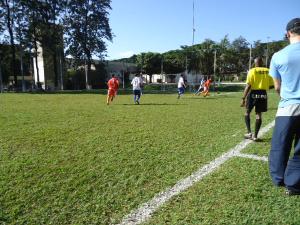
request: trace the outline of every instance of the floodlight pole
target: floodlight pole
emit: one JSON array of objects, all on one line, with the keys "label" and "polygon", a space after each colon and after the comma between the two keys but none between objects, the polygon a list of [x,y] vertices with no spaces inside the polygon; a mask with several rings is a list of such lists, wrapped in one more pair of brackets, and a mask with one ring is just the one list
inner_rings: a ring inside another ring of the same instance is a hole
[{"label": "floodlight pole", "polygon": [[194,45],[194,39],[195,29],[194,24],[195,26],[194,21],[194,0],[193,2],[193,32],[192,45]]}]

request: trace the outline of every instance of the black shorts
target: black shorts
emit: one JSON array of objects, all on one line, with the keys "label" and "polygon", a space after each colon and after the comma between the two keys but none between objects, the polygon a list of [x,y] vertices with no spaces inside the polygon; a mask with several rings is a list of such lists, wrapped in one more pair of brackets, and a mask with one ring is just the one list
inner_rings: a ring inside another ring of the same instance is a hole
[{"label": "black shorts", "polygon": [[267,92],[264,90],[251,90],[247,97],[246,106],[247,112],[250,113],[255,106],[255,112],[257,113],[266,112],[267,110]]},{"label": "black shorts", "polygon": [[141,90],[133,90],[133,94],[139,96],[141,95]]}]

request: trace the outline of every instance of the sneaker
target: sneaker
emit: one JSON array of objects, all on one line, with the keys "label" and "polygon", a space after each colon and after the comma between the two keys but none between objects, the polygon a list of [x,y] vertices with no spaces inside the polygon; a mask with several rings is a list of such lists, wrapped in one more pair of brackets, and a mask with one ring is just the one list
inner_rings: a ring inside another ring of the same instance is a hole
[{"label": "sneaker", "polygon": [[248,133],[244,135],[244,138],[247,139],[252,139],[252,133]]},{"label": "sneaker", "polygon": [[256,137],[252,137],[252,140],[256,142],[258,142],[260,140]]},{"label": "sneaker", "polygon": [[285,193],[287,196],[300,195],[300,192],[291,190],[290,189],[286,189]]}]

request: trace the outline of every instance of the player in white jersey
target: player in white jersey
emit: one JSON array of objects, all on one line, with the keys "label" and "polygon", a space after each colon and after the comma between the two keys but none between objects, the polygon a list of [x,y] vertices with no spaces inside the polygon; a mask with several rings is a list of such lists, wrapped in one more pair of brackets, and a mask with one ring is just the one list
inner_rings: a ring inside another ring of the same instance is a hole
[{"label": "player in white jersey", "polygon": [[131,83],[133,88],[134,100],[134,104],[140,104],[140,99],[142,86],[143,84],[142,79],[139,74],[136,74]]},{"label": "player in white jersey", "polygon": [[177,96],[178,100],[184,93],[186,86],[184,80],[184,76],[182,73],[181,75],[178,82],[178,98]]}]

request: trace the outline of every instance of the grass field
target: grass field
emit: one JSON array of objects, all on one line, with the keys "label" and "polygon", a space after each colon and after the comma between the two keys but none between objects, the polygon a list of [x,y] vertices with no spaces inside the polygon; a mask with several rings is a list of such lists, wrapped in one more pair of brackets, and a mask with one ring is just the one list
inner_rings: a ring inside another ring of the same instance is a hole
[{"label": "grass field", "polygon": [[[0,223],[5,224],[110,224],[119,223],[123,217],[157,194],[224,153],[241,141],[246,129],[243,120],[243,108],[239,108],[241,93],[223,93],[205,98],[186,94],[183,99],[177,100],[175,95],[148,94],[142,96],[141,105],[134,105],[131,95],[119,95],[111,106],[106,106],[105,101],[106,96],[97,94],[4,94],[0,95]],[[300,205],[298,197],[286,198],[283,194],[283,189],[273,188],[269,177],[267,163],[250,159],[234,158],[210,175],[187,191],[181,194],[163,206],[147,223],[152,224],[300,224],[300,217],[297,213]],[[267,156],[270,145],[271,131],[261,142],[253,144],[243,152]],[[269,110],[263,117],[263,126],[272,121],[276,112],[278,98],[274,93],[270,93]]]}]

